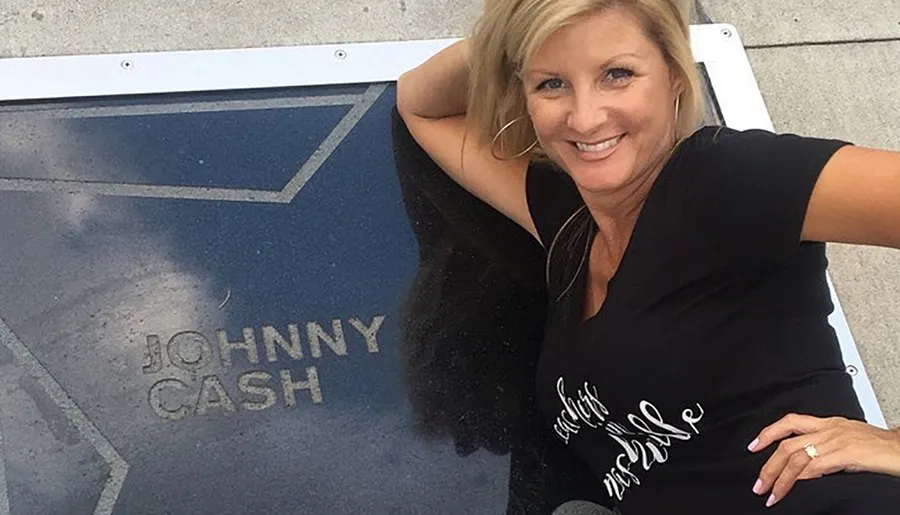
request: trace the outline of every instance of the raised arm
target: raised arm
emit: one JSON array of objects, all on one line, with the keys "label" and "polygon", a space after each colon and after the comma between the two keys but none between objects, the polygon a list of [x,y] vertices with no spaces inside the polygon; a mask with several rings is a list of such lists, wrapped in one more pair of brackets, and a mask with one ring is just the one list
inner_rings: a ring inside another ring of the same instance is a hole
[{"label": "raised arm", "polygon": [[498,160],[491,154],[491,141],[482,141],[477,135],[474,117],[466,114],[466,101],[469,77],[468,71],[469,39],[464,39],[443,50],[418,67],[403,74],[397,82],[397,109],[416,141],[445,172],[465,189],[509,218],[538,238],[526,201],[526,174],[529,158],[524,156],[514,160]]},{"label": "raised arm", "polygon": [[900,152],[895,152],[850,146],[846,146],[834,154],[822,170],[814,188],[804,221],[801,240],[835,242],[900,248]]}]

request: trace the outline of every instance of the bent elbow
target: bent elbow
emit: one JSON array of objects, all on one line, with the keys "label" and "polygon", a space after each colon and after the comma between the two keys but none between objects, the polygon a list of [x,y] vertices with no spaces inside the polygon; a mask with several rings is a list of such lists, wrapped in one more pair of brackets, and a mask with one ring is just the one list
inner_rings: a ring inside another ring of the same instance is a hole
[{"label": "bent elbow", "polygon": [[395,94],[396,98],[395,102],[398,111],[404,119],[408,114],[415,114],[411,111],[410,86],[408,72],[407,72],[400,75],[396,82],[396,90]]}]

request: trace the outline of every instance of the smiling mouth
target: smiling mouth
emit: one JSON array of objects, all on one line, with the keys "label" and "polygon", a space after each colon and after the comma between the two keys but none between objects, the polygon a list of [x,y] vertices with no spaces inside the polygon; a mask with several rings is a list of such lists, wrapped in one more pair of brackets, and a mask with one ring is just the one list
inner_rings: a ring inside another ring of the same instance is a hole
[{"label": "smiling mouth", "polygon": [[601,141],[597,143],[590,144],[581,142],[572,142],[577,148],[579,151],[586,152],[596,153],[605,151],[615,146],[624,136],[623,134],[613,138]]}]

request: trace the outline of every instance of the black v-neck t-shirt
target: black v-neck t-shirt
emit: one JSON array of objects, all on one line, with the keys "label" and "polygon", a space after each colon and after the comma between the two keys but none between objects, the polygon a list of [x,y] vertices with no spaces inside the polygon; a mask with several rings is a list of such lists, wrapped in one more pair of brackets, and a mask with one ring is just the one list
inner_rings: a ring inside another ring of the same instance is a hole
[{"label": "black v-neck t-shirt", "polygon": [[789,413],[865,419],[843,361],[837,336],[827,319],[833,308],[826,276],[825,244],[799,240],[811,192],[825,163],[846,142],[705,126],[679,145],[652,186],[599,313],[583,320],[588,252],[596,227],[569,177],[547,165],[532,164],[528,169],[527,194],[531,214],[548,254],[549,316],[536,379],[538,403],[554,433],[588,463],[597,476],[597,488],[625,515],[697,514],[868,515],[896,513],[900,504],[900,479],[879,474],[837,474],[800,482],[772,508],[750,490],[775,446],[755,455],[746,449],[761,429]]}]

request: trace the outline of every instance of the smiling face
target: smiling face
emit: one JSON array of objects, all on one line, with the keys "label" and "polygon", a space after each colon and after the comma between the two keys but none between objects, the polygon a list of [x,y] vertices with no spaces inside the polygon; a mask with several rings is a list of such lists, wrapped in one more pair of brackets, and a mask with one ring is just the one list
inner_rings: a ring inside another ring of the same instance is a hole
[{"label": "smiling face", "polygon": [[675,142],[675,100],[678,95],[678,85],[658,46],[645,35],[637,17],[624,8],[616,7],[592,13],[552,34],[537,51],[522,74],[527,108],[542,149],[570,175],[585,195],[604,195],[632,189],[657,172]]}]

